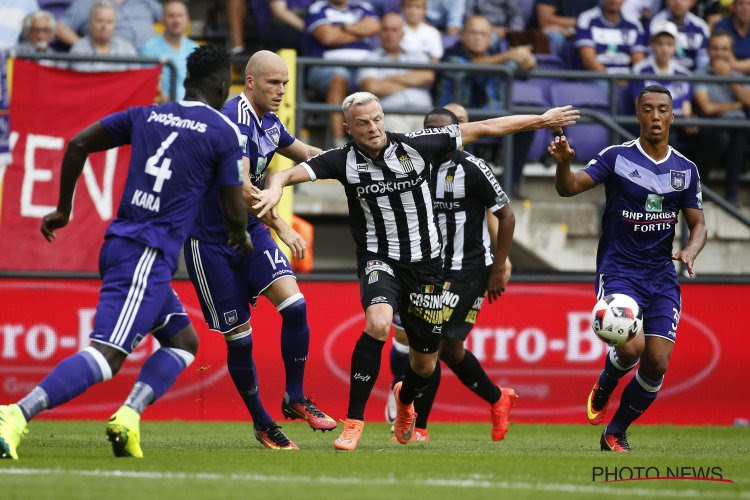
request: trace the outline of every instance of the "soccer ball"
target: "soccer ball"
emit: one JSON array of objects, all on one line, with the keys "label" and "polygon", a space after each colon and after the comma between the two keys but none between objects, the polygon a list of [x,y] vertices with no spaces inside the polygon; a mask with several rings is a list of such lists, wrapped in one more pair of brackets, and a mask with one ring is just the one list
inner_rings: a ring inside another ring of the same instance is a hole
[{"label": "soccer ball", "polygon": [[622,345],[634,338],[642,331],[643,321],[642,312],[635,300],[625,294],[610,294],[599,300],[594,307],[592,313],[592,329],[599,338],[606,343],[613,346]]}]

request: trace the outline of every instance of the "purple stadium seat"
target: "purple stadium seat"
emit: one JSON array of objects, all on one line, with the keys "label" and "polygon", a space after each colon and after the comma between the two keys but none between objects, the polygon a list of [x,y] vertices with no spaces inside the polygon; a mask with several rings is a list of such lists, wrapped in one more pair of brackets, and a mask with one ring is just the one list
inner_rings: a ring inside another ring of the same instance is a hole
[{"label": "purple stadium seat", "polygon": [[[587,83],[558,83],[550,87],[550,99],[552,106],[572,105],[579,108],[588,108],[608,115],[609,105],[607,91],[599,85]],[[581,123],[564,130],[570,143],[576,152],[576,161],[586,163],[600,151],[609,145],[609,133],[604,126],[593,123]]]},{"label": "purple stadium seat", "polygon": [[537,69],[548,70],[560,70],[565,68],[565,64],[562,58],[555,55],[547,54],[534,54],[537,61]]},{"label": "purple stadium seat", "polygon": [[[549,102],[545,93],[546,89],[535,81],[530,80],[526,81],[513,81],[513,101],[514,105],[549,107]],[[552,137],[551,131],[544,129],[535,132],[533,140],[526,157],[527,161],[535,162],[540,160],[545,151]]]}]

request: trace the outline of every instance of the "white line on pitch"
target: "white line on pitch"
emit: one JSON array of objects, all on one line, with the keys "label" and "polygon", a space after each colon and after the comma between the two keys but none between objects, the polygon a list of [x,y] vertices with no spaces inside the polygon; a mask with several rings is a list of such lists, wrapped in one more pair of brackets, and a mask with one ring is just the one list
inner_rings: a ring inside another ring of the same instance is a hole
[{"label": "white line on pitch", "polygon": [[[465,479],[439,479],[403,480],[390,476],[385,478],[289,476],[275,476],[251,474],[194,473],[175,471],[135,471],[94,469],[90,470],[43,469],[27,468],[0,469],[0,475],[39,476],[55,475],[112,478],[127,478],[161,480],[241,481],[254,482],[268,482],[272,483],[285,482],[314,484],[376,486],[398,485],[403,486],[432,486],[460,488],[539,491],[565,493],[589,493],[624,496],[657,497],[698,497],[705,496],[710,490],[678,489],[623,488],[613,485],[583,485],[560,483],[537,483],[513,481],[494,481],[469,478]],[[710,495],[714,498],[750,498],[750,492],[724,492],[711,490]]]}]

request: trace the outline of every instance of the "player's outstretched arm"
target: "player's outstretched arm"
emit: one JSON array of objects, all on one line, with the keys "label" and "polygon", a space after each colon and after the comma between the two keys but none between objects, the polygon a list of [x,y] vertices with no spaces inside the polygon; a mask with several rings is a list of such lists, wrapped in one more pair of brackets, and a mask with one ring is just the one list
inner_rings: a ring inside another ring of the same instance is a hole
[{"label": "player's outstretched arm", "polygon": [[556,161],[557,167],[555,177],[555,186],[559,195],[565,197],[574,196],[595,186],[596,184],[589,174],[582,172],[572,172],[570,168],[571,162],[575,155],[574,151],[563,134],[555,137],[548,148],[548,151]]},{"label": "player's outstretched arm", "polygon": [[314,146],[309,145],[298,139],[295,139],[291,145],[285,148],[279,148],[278,150],[281,155],[292,160],[296,163],[300,163],[309,159],[314,156],[321,154],[322,150]]},{"label": "player's outstretched arm", "polygon": [[114,146],[111,136],[100,122],[96,122],[74,136],[67,145],[62,162],[59,196],[56,210],[44,216],[41,225],[41,230],[47,241],[52,242],[55,238],[54,231],[65,226],[69,220],[76,183],[83,169],[87,156],[93,152],[105,150]]},{"label": "player's outstretched arm", "polygon": [[253,196],[258,202],[251,207],[258,211],[258,218],[262,217],[279,203],[285,186],[306,182],[311,180],[310,175],[306,169],[299,164],[294,167],[273,173],[269,175],[266,181],[266,189]]},{"label": "player's outstretched arm", "polygon": [[505,290],[510,274],[510,270],[506,267],[515,227],[515,217],[510,204],[506,204],[499,210],[495,213],[493,217],[497,217],[498,223],[497,232],[494,239],[494,259],[487,285],[487,294],[490,303],[498,299]]},{"label": "player's outstretched arm", "polygon": [[229,239],[228,244],[234,249],[246,253],[252,251],[253,247],[250,237],[246,230],[247,226],[247,210],[243,194],[243,185],[237,185],[235,186],[222,186],[220,194],[221,198],[223,219],[226,228],[229,233]]},{"label": "player's outstretched arm", "polygon": [[579,111],[571,106],[564,106],[547,110],[543,115],[520,115],[499,117],[475,122],[464,123],[460,125],[463,145],[467,145],[485,137],[499,137],[518,132],[547,128],[558,130],[562,127],[575,124],[580,116]]},{"label": "player's outstretched arm", "polygon": [[691,208],[684,208],[683,213],[686,219],[690,234],[687,246],[674,254],[671,258],[676,261],[684,263],[690,277],[694,277],[693,265],[695,260],[707,242],[707,228],[705,222],[704,214],[702,210]]}]

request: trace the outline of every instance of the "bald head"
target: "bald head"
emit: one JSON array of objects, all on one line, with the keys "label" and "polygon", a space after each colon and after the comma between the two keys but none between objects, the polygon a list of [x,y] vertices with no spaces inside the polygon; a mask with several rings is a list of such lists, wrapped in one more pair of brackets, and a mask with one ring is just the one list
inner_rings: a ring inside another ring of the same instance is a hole
[{"label": "bald head", "polygon": [[283,59],[275,53],[267,50],[261,50],[254,53],[247,62],[245,70],[245,77],[251,76],[258,77],[259,71],[267,70],[276,70],[282,68],[286,71],[286,65]]},{"label": "bald head", "polygon": [[468,121],[468,114],[466,110],[462,105],[455,103],[449,103],[442,107],[454,113],[458,119],[458,124],[467,123]]},{"label": "bald head", "polygon": [[251,103],[256,113],[259,117],[269,111],[276,112],[280,106],[289,80],[288,69],[284,60],[272,51],[262,50],[254,53],[250,58],[245,69],[245,88],[244,93]]}]

